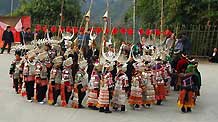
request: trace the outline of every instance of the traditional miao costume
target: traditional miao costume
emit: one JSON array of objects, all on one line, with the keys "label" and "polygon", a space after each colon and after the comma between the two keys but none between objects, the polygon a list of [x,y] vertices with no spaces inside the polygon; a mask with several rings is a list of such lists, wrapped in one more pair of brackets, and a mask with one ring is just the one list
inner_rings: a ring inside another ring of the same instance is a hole
[{"label": "traditional miao costume", "polygon": [[142,72],[142,92],[143,104],[146,104],[149,108],[150,106],[150,105],[155,103],[156,99],[155,101],[155,92],[154,87],[151,80],[151,72],[149,71],[144,71],[146,72]]},{"label": "traditional miao costume", "polygon": [[58,56],[60,55],[60,51],[61,49],[60,45],[56,44],[51,44],[52,49],[50,50],[49,51],[49,58],[52,60]]},{"label": "traditional miao costume", "polygon": [[62,65],[62,61],[63,57],[61,56],[57,56],[59,57],[54,58],[53,62],[54,64],[51,70],[50,75],[49,87],[48,92],[48,104],[57,105],[57,99],[60,94],[61,84],[62,75],[62,71],[61,67]]},{"label": "traditional miao costume", "polygon": [[[199,73],[197,66],[198,68],[198,62],[197,62],[194,60],[193,59],[189,65],[188,64],[188,69],[187,68],[186,72],[193,72],[194,74],[193,73],[192,79],[194,84],[193,85],[195,93],[195,98],[197,99],[198,96],[200,96],[201,80],[201,76],[200,71]],[[187,70],[190,69],[193,71],[191,71]],[[190,67],[192,68],[189,68]]]},{"label": "traditional miao costume", "polygon": [[[189,62],[188,61],[184,55],[183,54],[181,58],[177,63],[176,68],[177,74],[181,73],[185,73],[185,71],[187,67]],[[182,82],[182,78],[178,77],[178,79],[176,83],[176,90],[179,90]]]},{"label": "traditional miao costume", "polygon": [[126,107],[125,107],[127,99],[127,95],[126,91],[129,84],[128,83],[128,78],[126,74],[125,75],[126,68],[127,66],[125,65],[123,66],[118,66],[118,68],[119,72],[118,72],[116,77],[115,80],[116,81],[114,90],[113,95],[112,101],[111,102],[114,109],[117,110],[119,108],[121,108],[121,111],[125,111]]},{"label": "traditional miao costume", "polygon": [[109,109],[110,101],[111,97],[111,93],[110,92],[112,91],[110,91],[113,86],[112,74],[109,72],[112,70],[112,66],[114,65],[109,64],[105,64],[106,71],[102,74],[102,78],[100,82],[100,91],[98,99],[98,102],[99,112],[111,113],[111,111]]},{"label": "traditional miao costume", "polygon": [[45,103],[43,101],[46,96],[48,81],[48,75],[47,62],[45,62],[46,58],[48,58],[48,53],[46,52],[42,52],[44,53],[40,53],[38,56],[38,60],[39,59],[37,63],[36,64],[36,89],[37,93],[36,91],[37,96],[35,97],[37,97],[37,101],[41,104]]},{"label": "traditional miao costume", "polygon": [[83,63],[82,61],[79,67],[79,72],[78,70],[75,76],[74,89],[74,97],[72,103],[72,107],[75,108],[84,108],[82,104],[82,102],[86,94],[86,92],[88,85],[88,75],[85,70],[87,65],[88,64],[84,61]]},{"label": "traditional miao costume", "polygon": [[168,61],[167,63],[163,65],[164,70],[163,68],[162,72],[163,70],[162,75],[165,83],[166,95],[169,95],[170,91],[170,85],[172,78],[171,77],[172,69],[170,64],[169,63]]},{"label": "traditional miao costume", "polygon": [[155,64],[155,65],[153,69],[153,76],[152,80],[154,81],[152,81],[155,87],[155,97],[157,101],[157,105],[161,105],[161,102],[166,99],[166,94],[165,83],[163,77],[163,70],[164,70],[160,63],[159,63]]},{"label": "traditional miao costume", "polygon": [[[26,97],[27,93],[26,92],[26,87],[25,80],[22,84],[21,95],[24,97]],[[25,51],[24,56],[22,59],[22,63],[21,61],[22,65],[22,70],[23,71],[25,63],[28,61],[28,57],[26,52]],[[22,76],[24,80],[23,72],[22,72]]]},{"label": "traditional miao costume", "polygon": [[132,78],[131,89],[130,95],[128,103],[131,105],[139,105],[143,104],[142,97],[142,92],[141,83],[141,79],[140,74],[136,73]]},{"label": "traditional miao costume", "polygon": [[92,109],[97,110],[98,108],[97,109],[98,100],[100,85],[100,73],[99,73],[102,69],[102,65],[98,64],[100,63],[95,63],[94,66],[94,68],[92,72],[91,77],[89,84],[88,97],[87,103],[88,107]]},{"label": "traditional miao costume", "polygon": [[20,58],[21,52],[17,50],[15,53],[15,56],[19,56],[13,61],[12,62],[10,68],[9,73],[13,79],[13,87],[14,87],[17,94],[20,94],[21,93],[22,85],[22,79],[23,81],[22,74],[23,70],[22,59]]},{"label": "traditional miao costume", "polygon": [[65,105],[66,107],[69,101],[70,95],[71,97],[74,81],[73,83],[72,71],[71,67],[73,63],[73,61],[71,57],[67,59],[66,59],[63,64],[64,67],[62,73],[61,89],[61,104],[64,108]]},{"label": "traditional miao costume", "polygon": [[131,85],[131,90],[129,99],[128,103],[132,106],[133,106],[133,110],[134,109],[134,105],[137,105],[138,106],[143,104],[142,93],[142,75],[141,75],[143,70],[144,70],[143,64],[141,63],[134,63],[133,65],[135,69],[135,71],[132,78]]},{"label": "traditional miao costume", "polygon": [[191,108],[193,108],[195,104],[195,89],[194,84],[195,84],[193,79],[194,75],[194,66],[188,66],[187,71],[186,69],[186,73],[180,73],[179,76],[180,77],[182,81],[181,86],[181,90],[179,94],[178,103],[178,107],[182,109],[180,110],[183,112],[191,112]]},{"label": "traditional miao costume", "polygon": [[27,54],[28,58],[25,62],[24,64],[23,71],[24,80],[26,88],[27,100],[28,102],[32,102],[32,98],[34,97],[34,92],[35,88],[34,90],[35,82],[35,69],[36,65],[35,67],[36,61],[35,63],[34,59],[36,55],[34,51],[29,51]]}]

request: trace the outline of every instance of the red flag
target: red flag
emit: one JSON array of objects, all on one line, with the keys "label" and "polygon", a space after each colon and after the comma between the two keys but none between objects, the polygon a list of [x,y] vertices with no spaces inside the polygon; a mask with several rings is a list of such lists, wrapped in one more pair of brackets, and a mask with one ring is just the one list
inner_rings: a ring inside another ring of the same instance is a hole
[{"label": "red flag", "polygon": [[92,30],[92,33],[96,33],[94,28],[92,28],[94,27],[90,28],[90,33]]},{"label": "red flag", "polygon": [[29,16],[22,16],[21,21],[24,28],[31,27],[31,17]]},{"label": "red flag", "polygon": [[66,27],[66,32],[71,32],[71,27],[69,26]]},{"label": "red flag", "polygon": [[36,24],[35,28],[37,32],[41,30],[41,26],[38,24]]},{"label": "red flag", "polygon": [[78,27],[73,27],[73,29],[74,33],[78,33]]},{"label": "red flag", "polygon": [[11,33],[12,32],[14,37],[14,41],[15,43],[20,42],[20,37],[19,32],[18,34],[16,30],[13,26],[11,29]]},{"label": "red flag", "polygon": [[133,29],[131,28],[130,27],[127,31],[128,35],[133,35]]},{"label": "red flag", "polygon": [[42,26],[42,29],[45,33],[47,30],[47,25],[43,25],[45,26]]},{"label": "red flag", "polygon": [[152,30],[150,29],[146,29],[145,33],[148,37],[149,36],[152,34]]},{"label": "red flag", "polygon": [[59,26],[59,30],[62,32],[66,31],[65,30],[65,27],[61,26],[60,28]]},{"label": "red flag", "polygon": [[126,29],[125,28],[121,28],[120,31],[120,33],[124,35],[125,33],[126,35]]},{"label": "red flag", "polygon": [[110,30],[109,28],[106,28],[105,34],[107,34],[111,31]]},{"label": "red flag", "polygon": [[168,29],[164,31],[164,35],[167,36],[169,36],[173,33]]},{"label": "red flag", "polygon": [[143,28],[140,28],[138,32],[139,32],[139,35],[143,35],[144,33],[144,32]]},{"label": "red flag", "polygon": [[50,29],[52,33],[58,32],[57,31],[57,27],[53,25]]},{"label": "red flag", "polygon": [[116,35],[117,34],[119,30],[117,28],[113,28],[112,33],[112,35]]},{"label": "red flag", "polygon": [[156,36],[160,36],[161,33],[159,29],[156,29],[155,28],[154,33]]},{"label": "red flag", "polygon": [[95,27],[95,31],[98,35],[99,34],[102,32],[102,28],[98,27],[96,29]]},{"label": "red flag", "polygon": [[80,32],[84,33],[85,29],[86,28],[82,27],[80,28]]},{"label": "red flag", "polygon": [[21,20],[21,18],[15,26],[15,30],[18,32],[21,32],[22,30],[23,25]]}]

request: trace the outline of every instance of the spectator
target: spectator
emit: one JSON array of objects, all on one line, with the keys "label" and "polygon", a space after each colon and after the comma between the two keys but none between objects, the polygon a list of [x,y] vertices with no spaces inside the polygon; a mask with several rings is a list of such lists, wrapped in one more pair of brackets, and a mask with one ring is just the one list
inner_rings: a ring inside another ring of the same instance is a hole
[{"label": "spectator", "polygon": [[53,36],[52,32],[47,29],[45,35],[44,33],[44,38],[47,39],[51,39]]},{"label": "spectator", "polygon": [[177,40],[176,39],[175,47],[175,51],[178,51],[183,52],[184,47],[183,42],[182,36],[179,36]]},{"label": "spectator", "polygon": [[7,26],[7,29],[3,32],[2,39],[4,42],[2,49],[0,54],[3,54],[4,51],[7,45],[8,45],[8,54],[10,54],[11,45],[14,41],[13,32],[12,34],[10,26]]},{"label": "spectator", "polygon": [[80,50],[81,47],[83,42],[82,41],[84,37],[84,35],[82,31],[80,31],[78,35],[78,46]]},{"label": "spectator", "polygon": [[32,33],[30,28],[27,28],[26,31],[24,38],[25,39],[25,43],[29,44],[33,39],[34,38],[33,33]]},{"label": "spectator", "polygon": [[43,31],[39,31],[36,29],[35,29],[33,34],[34,36],[34,40],[43,39],[44,39],[44,32]]},{"label": "spectator", "polygon": [[188,55],[192,54],[191,53],[191,45],[192,45],[190,40],[186,34],[185,33],[182,35],[183,45],[183,51]]},{"label": "spectator", "polygon": [[25,32],[24,27],[20,28],[23,30],[20,32],[20,41],[22,45],[25,45],[25,38],[24,40]]},{"label": "spectator", "polygon": [[165,44],[166,44],[166,48],[169,49],[171,49],[173,46],[173,44],[176,39],[175,38],[175,34],[173,34],[167,38]]},{"label": "spectator", "polygon": [[209,54],[209,62],[216,63],[218,63],[218,57],[217,48],[215,48],[214,47],[213,52],[210,56]]}]

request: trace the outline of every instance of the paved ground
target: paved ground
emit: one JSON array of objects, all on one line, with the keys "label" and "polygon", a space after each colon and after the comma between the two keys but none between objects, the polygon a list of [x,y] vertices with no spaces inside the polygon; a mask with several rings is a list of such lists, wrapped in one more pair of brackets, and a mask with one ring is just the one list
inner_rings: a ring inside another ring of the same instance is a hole
[{"label": "paved ground", "polygon": [[218,120],[218,104],[218,94],[217,90],[218,86],[218,77],[216,77],[218,74],[218,64],[213,64],[201,63],[199,67],[202,74],[203,80],[203,85],[201,95],[197,102],[197,106],[195,108],[192,113],[186,114],[181,113],[178,109],[176,105],[177,93],[173,91],[167,99],[162,106],[154,106],[150,109],[145,110],[133,111],[129,108],[126,113],[113,112],[112,114],[107,114],[101,113],[87,109],[82,110],[78,110],[70,108],[55,107],[47,105],[40,105],[36,103],[27,103],[23,97],[16,95],[12,89],[12,82],[8,75],[9,65],[12,59],[12,55],[5,54],[0,56],[0,122],[71,122],[75,121],[84,122],[112,122],[116,121],[121,122],[176,122],[206,122],[204,121],[214,122]]}]

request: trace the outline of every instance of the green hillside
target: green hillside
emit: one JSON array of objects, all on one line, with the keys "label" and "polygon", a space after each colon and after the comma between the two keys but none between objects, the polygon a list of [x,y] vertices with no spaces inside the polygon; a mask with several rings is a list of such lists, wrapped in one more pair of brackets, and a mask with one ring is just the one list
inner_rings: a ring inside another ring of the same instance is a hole
[{"label": "green hillside", "polygon": [[[109,15],[111,19],[112,17],[112,23],[116,25],[120,24],[123,20],[125,14],[128,9],[131,5],[131,0],[109,0],[110,4],[110,10]],[[92,22],[93,24],[102,22],[101,21],[101,18],[103,15],[106,8],[106,0],[92,0],[94,1],[92,10],[91,14],[92,18]],[[11,4],[11,0],[0,0],[0,16],[5,15],[6,15],[10,14]],[[81,11],[85,14],[86,11],[88,10],[90,3],[91,0],[84,0],[87,2],[84,2],[82,6],[82,10]],[[21,0],[14,0],[14,11],[19,5],[19,1]]]}]

